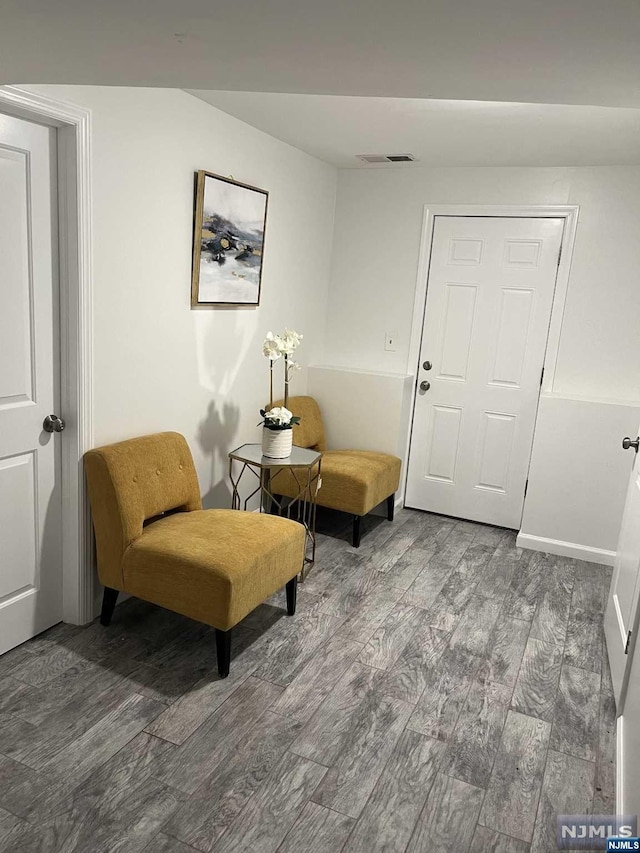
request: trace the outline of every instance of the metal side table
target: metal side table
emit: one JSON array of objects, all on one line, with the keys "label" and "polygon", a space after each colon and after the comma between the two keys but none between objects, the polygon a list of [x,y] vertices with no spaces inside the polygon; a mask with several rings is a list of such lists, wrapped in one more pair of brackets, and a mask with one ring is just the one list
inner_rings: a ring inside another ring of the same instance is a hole
[{"label": "metal side table", "polygon": [[[299,579],[303,581],[308,571],[315,561],[316,539],[315,531],[316,517],[316,496],[321,483],[321,453],[294,446],[290,456],[282,459],[275,459],[263,456],[261,444],[244,444],[229,453],[229,475],[232,487],[232,508],[246,511],[249,503],[256,495],[260,494],[260,512],[275,513],[302,523],[306,532],[306,543],[304,560]],[[286,469],[290,472],[299,490],[295,497],[278,499],[271,493],[271,477]],[[244,500],[240,497],[239,487],[246,471],[255,476],[257,482],[255,486]],[[240,470],[234,473],[234,462],[240,464]]]}]

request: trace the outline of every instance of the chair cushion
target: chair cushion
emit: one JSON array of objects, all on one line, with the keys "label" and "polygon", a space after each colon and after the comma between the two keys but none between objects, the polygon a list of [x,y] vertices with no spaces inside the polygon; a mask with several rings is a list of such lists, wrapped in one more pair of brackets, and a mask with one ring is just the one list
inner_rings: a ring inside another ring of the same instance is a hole
[{"label": "chair cushion", "polygon": [[[317,495],[318,505],[357,515],[364,515],[388,497],[397,491],[399,484],[401,461],[398,457],[384,453],[369,451],[347,450],[323,451],[321,466],[322,485]],[[273,493],[292,497],[298,492],[287,471],[272,478],[271,489]]]},{"label": "chair cushion", "polygon": [[124,590],[134,595],[223,630],[228,630],[268,597],[281,588],[301,570],[305,544],[305,532],[302,524],[275,516],[231,510],[201,510],[174,514],[150,524],[125,552],[123,560]]}]

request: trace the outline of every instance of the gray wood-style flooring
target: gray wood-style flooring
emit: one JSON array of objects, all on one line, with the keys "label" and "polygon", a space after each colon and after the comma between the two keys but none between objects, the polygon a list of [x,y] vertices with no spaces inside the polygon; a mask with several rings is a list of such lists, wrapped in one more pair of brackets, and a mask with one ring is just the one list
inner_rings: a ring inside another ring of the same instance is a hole
[{"label": "gray wood-style flooring", "polygon": [[325,512],[315,567],[299,590],[297,615],[286,617],[283,592],[256,610],[235,631],[230,678],[217,678],[213,630],[132,598],[118,607],[110,628],[58,626],[0,658],[0,849],[5,853],[194,853],[393,853],[484,852],[543,853],[555,850],[555,813],[614,812],[614,703],[601,624],[611,572],[603,566],[516,549],[514,532],[403,509],[392,524],[375,516],[365,520],[361,549],[350,548],[348,518]]}]

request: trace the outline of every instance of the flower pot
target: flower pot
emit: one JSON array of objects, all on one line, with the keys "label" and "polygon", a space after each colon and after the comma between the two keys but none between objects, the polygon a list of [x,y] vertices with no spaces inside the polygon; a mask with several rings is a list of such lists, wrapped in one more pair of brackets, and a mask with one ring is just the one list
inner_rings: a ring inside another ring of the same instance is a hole
[{"label": "flower pot", "polygon": [[274,430],[263,426],[262,451],[264,457],[280,459],[290,456],[292,447],[293,431],[291,428],[287,429]]}]

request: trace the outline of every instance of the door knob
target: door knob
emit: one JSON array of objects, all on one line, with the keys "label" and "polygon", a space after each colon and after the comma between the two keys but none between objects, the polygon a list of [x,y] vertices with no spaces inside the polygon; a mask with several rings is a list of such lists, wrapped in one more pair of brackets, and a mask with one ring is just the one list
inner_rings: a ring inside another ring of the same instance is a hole
[{"label": "door knob", "polygon": [[424,392],[428,391],[430,388],[430,382],[426,381],[422,381],[420,384],[420,390]]},{"label": "door knob", "polygon": [[423,369],[426,371],[428,371],[432,369],[432,364],[431,362],[427,360],[428,361],[423,362]]},{"label": "door knob", "polygon": [[625,437],[622,441],[622,445],[623,449],[627,450],[633,447],[636,453],[640,450],[640,436],[635,439],[636,440],[632,440],[628,437]]},{"label": "door knob", "polygon": [[61,432],[66,428],[65,420],[54,414],[46,416],[43,422],[43,429],[47,432],[51,433],[56,432]]}]

